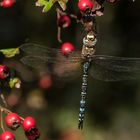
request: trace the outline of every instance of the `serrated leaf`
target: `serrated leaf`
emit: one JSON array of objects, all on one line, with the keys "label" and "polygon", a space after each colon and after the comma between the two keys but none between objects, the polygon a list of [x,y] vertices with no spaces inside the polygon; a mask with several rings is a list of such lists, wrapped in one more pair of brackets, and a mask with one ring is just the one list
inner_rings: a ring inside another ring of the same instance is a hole
[{"label": "serrated leaf", "polygon": [[4,56],[8,58],[13,57],[16,55],[20,53],[19,48],[9,48],[7,49],[1,49],[0,51]]},{"label": "serrated leaf", "polygon": [[46,0],[39,0],[36,2],[36,6],[42,6],[46,5]]},{"label": "serrated leaf", "polygon": [[48,12],[52,7],[54,3],[54,0],[39,0],[36,2],[36,6],[43,6],[43,12]]},{"label": "serrated leaf", "polygon": [[67,4],[68,0],[58,0],[58,2],[63,11],[67,10],[66,9],[66,2]]},{"label": "serrated leaf", "polygon": [[53,4],[53,0],[49,0],[46,4],[43,9],[43,12],[48,12],[52,7],[54,3]]},{"label": "serrated leaf", "polygon": [[55,2],[58,2],[63,11],[66,10],[66,2],[67,4],[68,0],[39,0],[36,2],[36,6],[43,6],[43,10],[41,11],[46,12],[48,12],[52,7]]}]

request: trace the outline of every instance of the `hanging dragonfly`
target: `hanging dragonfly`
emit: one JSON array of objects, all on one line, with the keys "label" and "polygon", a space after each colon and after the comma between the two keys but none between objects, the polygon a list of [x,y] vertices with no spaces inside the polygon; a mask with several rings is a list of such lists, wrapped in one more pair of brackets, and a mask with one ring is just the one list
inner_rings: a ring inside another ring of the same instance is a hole
[{"label": "hanging dragonfly", "polygon": [[[84,27],[87,34],[83,39],[83,44],[82,51],[77,51],[73,52],[66,56],[62,54],[61,50],[57,49],[50,48],[36,44],[30,43],[24,44],[18,47],[16,51],[12,51],[15,53],[9,53],[13,56],[21,51],[25,52],[26,56],[22,57],[21,60],[24,64],[34,68],[40,67],[41,63],[43,66],[48,64],[52,64],[58,66],[62,66],[62,72],[66,69],[73,69],[73,65],[74,66],[81,63],[83,67],[82,83],[81,90],[80,108],[79,115],[79,119],[78,128],[81,129],[83,128],[83,124],[85,112],[86,99],[88,82],[88,72],[94,78],[99,80],[108,81],[116,81],[123,80],[136,79],[140,73],[140,58],[135,58],[119,57],[103,55],[97,55],[95,54],[97,39],[96,35],[94,31],[95,16],[97,15],[99,16],[103,15],[102,12],[103,11],[102,6],[98,6],[98,8],[93,11],[90,10],[92,9],[87,9],[83,12],[81,12],[80,20]],[[66,76],[69,76],[70,73],[62,73]],[[53,71],[51,72],[55,72],[57,71]]]},{"label": "hanging dragonfly", "polygon": [[[27,43],[23,44],[17,48],[8,50],[7,49],[1,50],[0,50],[5,56],[9,58],[14,56],[23,52],[27,55],[23,57],[22,56],[21,60],[24,64],[28,66],[36,69],[42,65],[42,66],[50,64],[55,65],[56,70],[51,72],[53,73],[58,72],[57,66],[61,67],[65,78],[66,77],[67,77],[74,73],[70,71],[75,69],[74,67],[80,64],[82,65],[83,69],[82,81],[81,92],[80,108],[79,117],[79,121],[78,128],[81,129],[83,128],[83,123],[85,112],[85,103],[87,91],[88,81],[88,72],[95,79],[105,81],[111,81],[109,82],[124,80],[132,80],[137,78],[140,74],[140,58],[135,58],[119,57],[103,55],[96,55],[95,53],[96,47],[95,47],[97,40],[97,39],[93,32],[89,32],[83,40],[83,46],[82,51],[76,51],[72,52],[68,55],[67,56],[63,55],[60,49],[48,48],[48,47],[32,43]],[[66,69],[66,74],[65,72]]]},{"label": "hanging dragonfly", "polygon": [[[73,52],[67,56],[67,57],[63,55],[59,49],[50,48],[36,44],[30,43],[24,44],[19,47],[19,49],[25,52],[26,54],[27,55],[20,59],[24,64],[34,68],[42,64],[46,64],[50,63],[55,65],[58,64],[63,66],[64,65],[62,68],[66,69],[67,68],[71,69],[71,67],[67,67],[72,64],[77,64],[81,63],[83,67],[82,85],[81,88],[81,97],[80,104],[79,121],[78,128],[82,130],[85,111],[85,101],[87,92],[88,80],[88,72],[94,78],[99,80],[108,81],[116,81],[123,80],[136,79],[140,73],[140,58],[135,58],[119,57],[103,55],[95,55],[95,45],[97,41],[96,36],[95,38],[94,34],[90,33],[83,39],[83,45],[82,52],[78,51]],[[70,73],[66,73],[67,77]],[[60,56],[61,57],[56,57],[56,56]]]}]

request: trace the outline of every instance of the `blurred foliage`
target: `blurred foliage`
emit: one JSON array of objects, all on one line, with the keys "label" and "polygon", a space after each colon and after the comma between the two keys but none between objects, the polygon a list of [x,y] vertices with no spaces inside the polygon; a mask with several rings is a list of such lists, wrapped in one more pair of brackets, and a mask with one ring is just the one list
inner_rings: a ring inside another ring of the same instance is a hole
[{"label": "blurred foliage", "polygon": [[17,54],[21,53],[19,52],[19,48],[9,48],[11,49],[7,48],[9,49],[1,49],[0,51],[4,56],[8,58],[13,57]]},{"label": "blurred foliage", "polygon": [[[86,117],[84,124],[84,128],[81,132],[77,128],[80,94],[81,80],[80,71],[78,76],[68,78],[66,81],[61,78],[52,81],[51,87],[44,89],[39,88],[37,75],[42,76],[45,72],[39,72],[31,69],[25,66],[19,61],[19,57],[15,57],[14,59],[5,60],[5,63],[16,70],[18,75],[22,78],[22,89],[14,90],[16,89],[11,90],[6,88],[1,88],[1,90],[4,94],[10,107],[9,108],[24,117],[28,116],[33,116],[36,118],[38,126],[41,132],[41,136],[40,140],[126,140],[139,140],[140,136],[140,92],[140,80],[127,81],[108,83],[89,78],[89,82]],[[15,48],[26,42],[32,42],[45,45],[54,48],[59,48],[61,44],[57,43],[57,24],[56,19],[55,6],[47,13],[42,13],[40,8],[35,6],[35,1],[31,0],[18,0],[12,8],[8,9],[0,9],[0,49],[11,48]],[[97,54],[104,54],[117,56],[140,57],[140,43],[139,39],[140,29],[140,14],[139,9],[140,5],[140,1],[131,2],[133,0],[123,0],[114,5],[110,5],[106,3],[104,6],[105,8],[104,16],[97,18],[98,32]],[[75,45],[77,50],[80,50],[82,45],[82,39],[84,34],[83,29],[72,20],[72,26],[62,32],[62,39],[65,41],[70,41]],[[74,1],[69,1],[67,11],[69,13],[77,13],[77,6]],[[23,131],[20,129],[14,133],[16,133],[16,139],[25,139]],[[2,100],[1,103],[3,105]]]},{"label": "blurred foliage", "polygon": [[36,6],[43,6],[43,8],[42,12],[48,12],[57,1],[58,3],[62,9],[62,10],[66,10],[66,2],[67,4],[68,0],[39,0],[36,2]]}]

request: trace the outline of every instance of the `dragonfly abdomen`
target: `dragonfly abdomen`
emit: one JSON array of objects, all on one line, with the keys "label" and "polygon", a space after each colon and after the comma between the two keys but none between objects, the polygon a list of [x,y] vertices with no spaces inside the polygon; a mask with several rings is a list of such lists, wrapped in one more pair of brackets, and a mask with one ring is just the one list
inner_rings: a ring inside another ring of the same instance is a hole
[{"label": "dragonfly abdomen", "polygon": [[85,62],[83,65],[83,74],[82,81],[81,96],[80,104],[79,115],[79,121],[78,128],[81,129],[83,128],[83,124],[85,112],[85,108],[86,98],[87,91],[88,79],[88,70],[90,63],[91,62]]}]

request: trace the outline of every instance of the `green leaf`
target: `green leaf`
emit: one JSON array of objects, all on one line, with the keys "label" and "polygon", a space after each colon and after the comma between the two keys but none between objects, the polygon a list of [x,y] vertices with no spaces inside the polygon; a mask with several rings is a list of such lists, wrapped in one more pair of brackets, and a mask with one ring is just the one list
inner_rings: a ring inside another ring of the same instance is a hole
[{"label": "green leaf", "polygon": [[53,4],[53,0],[49,0],[46,4],[43,9],[43,12],[48,12],[52,7],[54,3]]},{"label": "green leaf", "polygon": [[39,0],[36,2],[36,6],[43,6],[43,12],[48,12],[52,7],[54,3],[54,0]]},{"label": "green leaf", "polygon": [[46,0],[39,0],[36,2],[36,6],[45,6],[46,4]]},{"label": "green leaf", "polygon": [[3,53],[4,56],[8,58],[13,57],[18,54],[20,53],[19,48],[10,48],[6,49],[1,49],[0,52]]},{"label": "green leaf", "polygon": [[67,4],[68,0],[58,0],[58,2],[63,11],[67,10],[66,9],[66,2]]},{"label": "green leaf", "polygon": [[20,88],[20,86],[21,82],[19,78],[15,77],[15,78],[10,79],[9,84],[10,88]]},{"label": "green leaf", "polygon": [[58,2],[60,6],[62,9],[62,10],[66,10],[66,2],[67,4],[68,0],[39,0],[36,2],[36,6],[43,6],[43,10],[42,11],[44,12],[48,12],[52,7],[55,2]]}]

